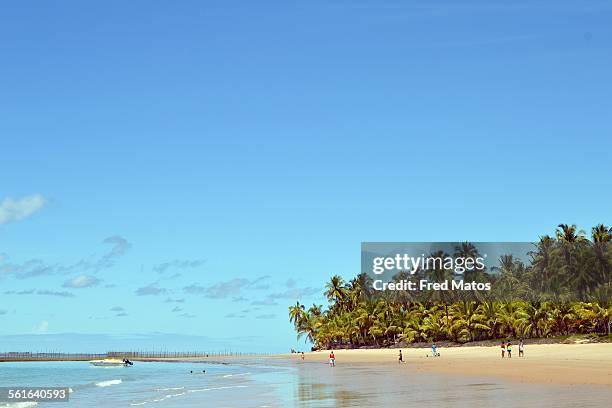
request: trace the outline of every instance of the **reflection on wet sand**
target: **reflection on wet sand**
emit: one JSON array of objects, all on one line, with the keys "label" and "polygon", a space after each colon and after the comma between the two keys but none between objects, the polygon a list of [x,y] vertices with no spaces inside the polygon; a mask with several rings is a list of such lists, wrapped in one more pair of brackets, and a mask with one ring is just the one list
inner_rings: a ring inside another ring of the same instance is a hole
[{"label": "reflection on wet sand", "polygon": [[357,363],[338,364],[335,368],[318,362],[296,363],[294,373],[293,404],[297,406],[310,407],[401,406],[454,407],[476,408],[485,407],[498,407],[502,408],[519,406],[594,407],[605,406],[612,397],[612,388],[605,386],[576,385],[571,387],[554,385],[526,384],[506,381],[502,378],[480,378],[416,372],[409,364],[395,366]]}]

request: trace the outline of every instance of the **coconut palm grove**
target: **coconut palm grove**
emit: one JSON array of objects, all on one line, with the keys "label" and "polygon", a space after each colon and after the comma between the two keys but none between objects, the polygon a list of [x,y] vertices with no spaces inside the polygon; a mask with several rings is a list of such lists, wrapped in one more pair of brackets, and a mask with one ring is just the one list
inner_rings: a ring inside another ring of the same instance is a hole
[{"label": "coconut palm grove", "polygon": [[[500,267],[469,278],[492,283],[492,290],[488,293],[451,291],[439,292],[373,291],[371,277],[363,272],[347,282],[340,276],[333,276],[325,286],[325,295],[330,303],[327,308],[317,304],[307,307],[299,302],[289,308],[289,316],[299,338],[303,337],[313,344],[313,349],[333,348],[382,347],[444,341],[459,343],[516,338],[556,338],[560,341],[569,336],[581,336],[600,341],[610,341],[612,309],[612,228],[599,224],[591,229],[589,236],[574,225],[560,224],[553,236],[542,236],[529,254],[530,262],[524,263],[507,254],[499,260]],[[401,272],[392,279],[428,279],[432,281],[455,278],[451,272],[436,270],[422,270],[411,276]],[[473,245],[466,242],[457,247],[454,256],[475,250]]]}]

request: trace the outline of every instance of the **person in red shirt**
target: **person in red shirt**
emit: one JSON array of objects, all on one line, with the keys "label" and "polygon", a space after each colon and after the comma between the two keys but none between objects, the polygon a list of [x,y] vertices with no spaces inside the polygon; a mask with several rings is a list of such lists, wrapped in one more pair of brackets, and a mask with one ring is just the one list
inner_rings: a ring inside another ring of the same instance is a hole
[{"label": "person in red shirt", "polygon": [[333,351],[332,350],[329,356],[329,363],[331,367],[335,366],[335,356]]}]

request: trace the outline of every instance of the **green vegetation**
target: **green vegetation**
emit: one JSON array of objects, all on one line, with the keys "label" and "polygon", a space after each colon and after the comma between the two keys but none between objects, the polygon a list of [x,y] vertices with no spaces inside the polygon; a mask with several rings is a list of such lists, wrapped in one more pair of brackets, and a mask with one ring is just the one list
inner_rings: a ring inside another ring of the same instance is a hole
[{"label": "green vegetation", "polygon": [[[610,335],[612,320],[612,230],[602,224],[592,228],[590,240],[573,225],[559,224],[555,237],[543,236],[534,246],[530,264],[526,265],[510,256],[501,256],[499,269],[463,279],[493,282],[493,290],[488,294],[434,291],[416,293],[405,291],[373,291],[371,278],[363,273],[346,283],[341,276],[333,276],[326,285],[325,295],[329,301],[328,309],[316,304],[308,308],[298,302],[289,308],[289,317],[300,337],[304,336],[318,348],[374,346],[388,346],[401,342],[444,341],[465,342],[513,337],[536,338],[592,334]],[[410,276],[402,272],[395,276],[393,280],[428,278],[431,282],[454,278],[444,271],[424,270]],[[475,252],[475,247],[467,242],[456,248],[455,256]]]}]

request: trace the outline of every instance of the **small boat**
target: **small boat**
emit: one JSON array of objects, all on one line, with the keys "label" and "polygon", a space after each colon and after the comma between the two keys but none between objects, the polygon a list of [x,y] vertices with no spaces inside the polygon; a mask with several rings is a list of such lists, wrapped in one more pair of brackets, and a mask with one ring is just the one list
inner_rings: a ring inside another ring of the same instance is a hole
[{"label": "small boat", "polygon": [[121,359],[103,359],[101,360],[94,360],[90,361],[90,364],[94,366],[109,367],[125,366],[129,366],[133,365],[133,363],[127,359],[119,360]]}]

